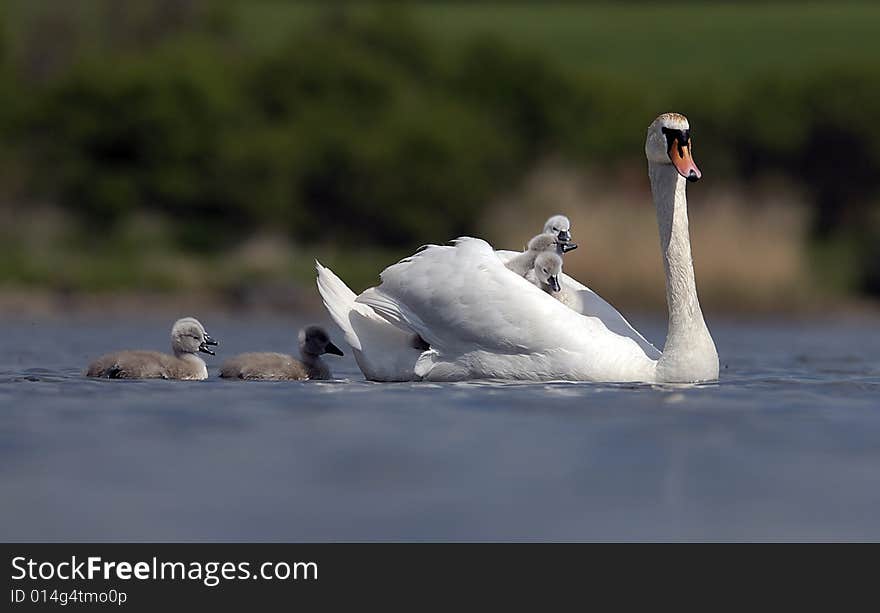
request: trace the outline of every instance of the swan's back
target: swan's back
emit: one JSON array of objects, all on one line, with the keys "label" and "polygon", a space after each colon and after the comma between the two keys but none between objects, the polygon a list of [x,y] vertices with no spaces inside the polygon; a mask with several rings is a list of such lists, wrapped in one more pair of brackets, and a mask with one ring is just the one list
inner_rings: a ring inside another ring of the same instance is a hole
[{"label": "swan's back", "polygon": [[599,319],[581,316],[506,268],[489,244],[479,239],[460,238],[451,246],[430,246],[383,271],[381,285],[363,293],[357,300],[369,305],[390,321],[411,328],[432,346],[420,359],[417,373],[430,379],[452,379],[477,378],[650,380],[655,364],[632,338],[612,333]]},{"label": "swan's back", "polygon": [[[620,312],[595,292],[572,277],[563,272],[558,277],[562,290],[558,299],[570,308],[584,316],[598,318],[611,333],[630,338],[637,343],[647,356],[654,360],[659,359],[661,352],[632,326]],[[514,251],[498,250],[495,254],[505,263],[520,254]]]}]

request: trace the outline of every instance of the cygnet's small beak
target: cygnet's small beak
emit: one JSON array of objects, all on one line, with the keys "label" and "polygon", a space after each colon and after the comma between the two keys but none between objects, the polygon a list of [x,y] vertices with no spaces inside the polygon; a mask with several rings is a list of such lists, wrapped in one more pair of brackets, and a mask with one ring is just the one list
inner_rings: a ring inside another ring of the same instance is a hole
[{"label": "cygnet's small beak", "polygon": [[560,242],[567,243],[571,241],[571,235],[570,231],[566,230],[563,230],[558,233],[558,239]]},{"label": "cygnet's small beak", "polygon": [[559,246],[562,253],[564,254],[570,251],[574,250],[578,248],[578,244],[568,242],[566,243],[560,243]]},{"label": "cygnet's small beak", "polygon": [[554,292],[559,292],[561,289],[557,275],[552,275],[554,276],[550,276],[548,280],[550,285]]},{"label": "cygnet's small beak", "polygon": [[336,345],[331,342],[328,342],[325,351],[326,353],[340,356],[344,356],[344,354]]},{"label": "cygnet's small beak", "polygon": [[199,351],[213,356],[216,355],[214,351],[208,348],[208,346],[218,346],[219,342],[206,333],[204,336],[204,340],[199,347]]}]

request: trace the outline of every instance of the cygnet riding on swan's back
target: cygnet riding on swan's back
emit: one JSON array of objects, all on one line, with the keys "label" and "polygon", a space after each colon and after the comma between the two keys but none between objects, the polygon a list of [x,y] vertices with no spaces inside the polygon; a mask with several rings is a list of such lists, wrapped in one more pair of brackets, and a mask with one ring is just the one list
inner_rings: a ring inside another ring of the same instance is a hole
[{"label": "cygnet riding on swan's back", "polygon": [[547,293],[553,295],[561,290],[558,277],[562,270],[562,258],[557,254],[553,252],[545,252],[538,255],[535,261],[533,269],[526,275],[526,279]]},{"label": "cygnet riding on swan's back", "polygon": [[[686,117],[671,113],[659,116],[649,127],[645,147],[666,276],[669,325],[662,355],[641,337],[615,310],[585,287],[579,293],[589,292],[590,300],[583,303],[594,312],[576,312],[542,292],[535,292],[522,285],[529,283],[506,268],[492,247],[480,239],[460,238],[451,246],[432,246],[387,268],[381,275],[382,284],[355,296],[332,272],[318,264],[318,287],[328,311],[345,334],[366,377],[381,380],[425,379],[442,381],[481,378],[548,380],[695,382],[718,379],[718,355],[702,314],[696,292],[687,219],[686,184],[701,177],[691,155],[689,126]],[[431,347],[414,358],[405,341],[418,333]]]},{"label": "cygnet riding on swan's back", "polygon": [[507,268],[519,275],[525,277],[533,268],[538,255],[545,252],[557,253],[560,245],[556,234],[544,233],[533,237],[529,242],[525,251],[514,255],[506,260],[505,264]]},{"label": "cygnet riding on swan's back", "polygon": [[327,380],[331,378],[330,370],[320,356],[326,353],[342,356],[343,352],[331,342],[325,330],[318,326],[308,326],[300,331],[298,336],[301,361],[289,355],[277,353],[244,353],[229,359],[222,364],[219,377],[252,380]]},{"label": "cygnet riding on swan's back", "polygon": [[200,322],[191,316],[175,321],[171,331],[171,335],[173,356],[153,351],[123,351],[104,355],[90,365],[86,373],[90,377],[125,378],[154,378],[188,380],[205,380],[208,375],[205,362],[196,353],[216,354],[208,347],[218,345],[218,341],[209,336]]},{"label": "cygnet riding on swan's back", "polygon": [[[552,294],[556,299],[580,314],[600,319],[609,330],[617,334],[631,338],[641,347],[649,357],[658,358],[661,352],[631,326],[627,320],[611,305],[589,288],[566,274],[560,273],[558,277],[561,290]],[[528,275],[532,268],[537,252],[550,250],[547,237],[543,237],[544,243],[531,243],[523,253],[497,249],[496,254],[508,268],[524,276]],[[575,250],[579,246],[572,242],[570,219],[564,215],[558,214],[547,219],[541,236],[549,234],[556,237],[556,253],[563,257],[568,251]],[[531,240],[536,242],[537,236]]]},{"label": "cygnet riding on swan's back", "polygon": [[561,284],[563,260],[556,252],[545,252],[538,255],[533,270],[526,275],[526,279],[563,304],[575,310],[580,304],[578,292],[572,289],[570,285]]},{"label": "cygnet riding on swan's back", "polygon": [[504,261],[507,267],[523,277],[533,269],[535,259],[539,253],[547,251],[554,251],[562,256],[569,251],[577,249],[578,245],[571,242],[570,221],[565,215],[554,215],[546,221],[542,234],[537,235],[530,239],[525,251],[521,253],[503,250],[496,251],[497,255]]},{"label": "cygnet riding on swan's back", "polygon": [[[570,243],[572,239],[571,234],[571,225],[570,220],[566,216],[559,214],[551,217],[547,220],[544,226],[543,233],[550,233],[556,235],[561,244],[565,244]],[[577,248],[576,244],[566,250]]]}]

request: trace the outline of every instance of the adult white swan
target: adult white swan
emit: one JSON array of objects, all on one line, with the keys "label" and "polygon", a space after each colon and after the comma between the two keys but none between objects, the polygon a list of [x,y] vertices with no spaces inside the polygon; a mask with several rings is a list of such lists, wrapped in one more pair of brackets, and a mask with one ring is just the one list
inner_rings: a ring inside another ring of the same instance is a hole
[{"label": "adult white swan", "polygon": [[[325,304],[351,346],[366,377],[379,380],[425,379],[443,381],[482,378],[549,380],[693,382],[717,379],[719,369],[716,349],[705,323],[697,297],[690,246],[686,202],[686,182],[699,180],[700,173],[692,158],[688,121],[684,116],[670,113],[659,116],[649,127],[645,147],[665,269],[669,318],[667,337],[662,355],[648,350],[632,336],[610,328],[599,316],[584,315],[572,310],[506,268],[488,242],[471,238],[458,239],[452,246],[430,246],[383,271],[381,285],[356,297],[332,272],[318,264],[318,287]],[[431,346],[428,350],[417,349],[419,337]]]}]

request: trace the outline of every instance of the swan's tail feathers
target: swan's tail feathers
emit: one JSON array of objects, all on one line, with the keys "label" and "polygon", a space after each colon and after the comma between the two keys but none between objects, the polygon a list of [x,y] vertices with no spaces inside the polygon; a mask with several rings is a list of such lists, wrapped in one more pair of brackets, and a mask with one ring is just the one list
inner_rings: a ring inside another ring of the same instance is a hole
[{"label": "swan's tail feathers", "polygon": [[[424,341],[416,348],[417,340],[414,331],[402,324],[394,325],[367,304],[362,304],[356,295],[333,272],[316,261],[318,290],[329,314],[342,331],[348,344],[352,347],[355,359],[367,379],[379,381],[408,381],[414,379],[414,365],[423,350]],[[390,313],[392,301],[388,298],[386,312]],[[404,321],[398,317],[398,322]]]},{"label": "swan's tail feathers", "polygon": [[359,297],[356,298],[356,302],[370,307],[385,320],[397,327],[405,330],[409,330],[404,312],[399,303],[376,287],[365,290]]},{"label": "swan's tail feathers", "polygon": [[398,300],[383,291],[378,286],[365,290],[356,300],[356,304],[362,304],[369,307],[384,320],[410,335],[414,334],[419,335],[419,339],[413,339],[410,344],[411,347],[416,347],[418,343],[432,344],[426,335],[431,333],[419,317]]},{"label": "swan's tail feathers", "polygon": [[317,280],[317,286],[325,307],[333,320],[342,331],[347,343],[355,349],[361,350],[361,344],[352,326],[350,319],[350,312],[355,306],[356,295],[343,281],[328,268],[324,267],[320,262],[316,260]]}]

